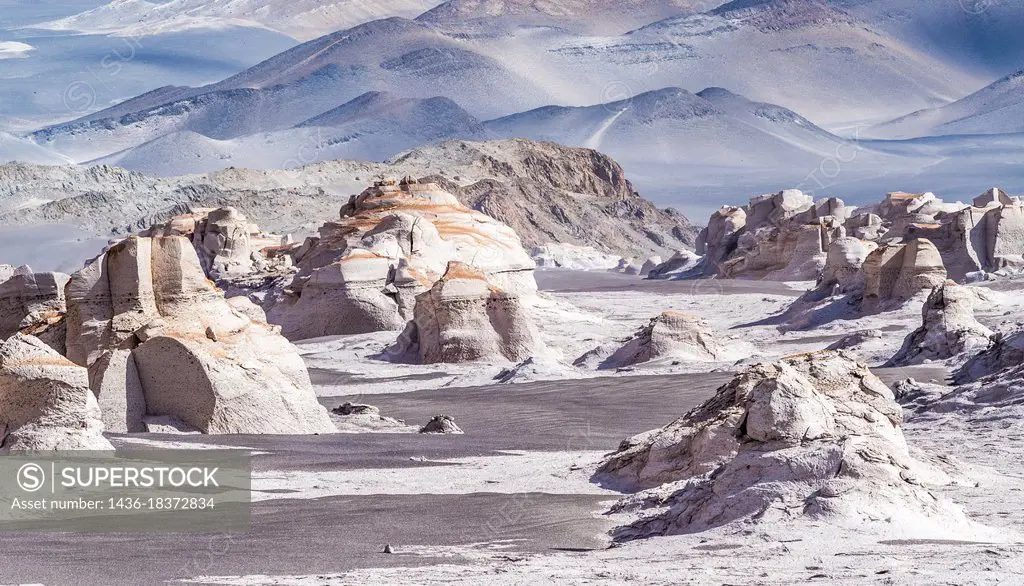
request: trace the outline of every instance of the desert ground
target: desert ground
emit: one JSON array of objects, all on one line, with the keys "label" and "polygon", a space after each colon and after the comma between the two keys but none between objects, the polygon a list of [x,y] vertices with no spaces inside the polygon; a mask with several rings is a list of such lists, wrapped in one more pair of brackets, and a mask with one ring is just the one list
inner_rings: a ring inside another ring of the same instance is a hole
[{"label": "desert ground", "polygon": [[[348,402],[374,404],[385,415],[418,425],[441,413],[452,416],[464,435],[428,435],[380,430],[312,436],[218,436],[139,434],[110,436],[116,447],[232,448],[254,451],[252,531],[246,534],[2,534],[4,582],[59,583],[73,566],[80,584],[137,584],[181,581],[200,584],[524,584],[709,584],[787,584],[815,582],[842,584],[1013,584],[1024,571],[1024,546],[1016,537],[1024,527],[1019,501],[1024,488],[1019,421],[1011,418],[963,419],[955,414],[908,414],[903,433],[918,455],[945,468],[956,480],[935,495],[962,506],[971,519],[992,529],[987,538],[903,537],[899,527],[842,527],[809,519],[797,525],[737,523],[709,531],[614,544],[608,531],[625,520],[606,511],[622,495],[590,481],[598,462],[626,437],[666,424],[711,396],[739,367],[717,366],[707,372],[676,372],[681,367],[666,364],[568,380],[523,380],[514,384],[471,384],[497,373],[388,364],[379,368],[345,357],[375,351],[373,336],[336,336],[300,344],[322,404],[330,409]],[[567,351],[628,335],[658,310],[681,308],[710,320],[720,332],[752,342],[758,356],[771,357],[820,349],[851,331],[848,325],[834,332],[815,331],[778,337],[773,326],[749,325],[772,315],[800,293],[801,283],[651,281],[621,274],[543,270],[537,273],[542,302],[554,316],[560,302],[572,302],[580,311],[541,328],[549,342]],[[858,328],[879,328],[885,333],[878,347],[896,347],[919,320],[916,307],[859,320]],[[977,315],[992,327],[1024,318],[1017,282],[1000,281],[998,300]],[[873,370],[890,386],[906,378],[943,384],[947,373],[941,363]],[[341,384],[360,393],[336,393]],[[542,371],[522,378],[546,379]],[[335,366],[323,366],[329,353]]]}]

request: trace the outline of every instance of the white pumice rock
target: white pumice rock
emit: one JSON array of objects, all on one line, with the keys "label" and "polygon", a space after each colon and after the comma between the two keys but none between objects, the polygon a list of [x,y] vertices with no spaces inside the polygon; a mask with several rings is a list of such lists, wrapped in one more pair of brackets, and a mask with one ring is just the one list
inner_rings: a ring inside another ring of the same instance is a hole
[{"label": "white pumice rock", "polygon": [[980,298],[973,288],[956,284],[950,281],[932,290],[922,309],[923,325],[907,336],[900,351],[888,362],[887,366],[905,366],[931,360],[944,360],[956,357],[963,361],[988,348],[993,332],[975,319],[973,311]]},{"label": "white pumice rock", "polygon": [[66,309],[64,289],[69,279],[68,275],[50,272],[36,273],[30,267],[24,266],[16,269],[4,264],[10,270],[0,270],[0,341],[7,338],[18,332],[42,335],[46,331],[60,322]]},{"label": "white pumice rock", "polygon": [[635,513],[637,520],[614,533],[618,540],[698,532],[740,521],[749,524],[779,523],[807,518],[858,528],[870,523],[894,523],[908,533],[932,534],[936,528],[949,534],[971,533],[976,527],[955,505],[936,499],[926,485],[949,482],[945,475],[912,459],[901,429],[903,414],[890,389],[848,353],[823,351],[752,366],[718,390],[714,397],[670,425],[627,439],[598,469],[595,480],[618,489],[644,491],[623,500],[613,511]]},{"label": "white pumice rock", "polygon": [[412,318],[417,296],[431,288],[445,272],[450,262],[459,262],[483,273],[489,282],[511,295],[528,296],[537,292],[533,273],[536,263],[525,252],[517,235],[508,226],[462,205],[454,196],[431,183],[423,184],[407,179],[399,183],[384,181],[354,197],[342,210],[341,220],[323,225],[319,236],[295,254],[299,271],[295,278],[264,305],[270,322],[281,325],[285,337],[296,339],[399,329]]},{"label": "white pumice rock", "polygon": [[414,317],[388,354],[398,361],[408,359],[425,364],[481,361],[504,362],[521,362],[532,356],[544,353],[545,349],[533,321],[532,312],[521,296],[503,289],[491,282],[483,272],[463,263],[451,262],[442,277],[416,299]]},{"label": "white pumice rock", "polygon": [[49,450],[114,450],[103,434],[104,428],[95,395],[89,388],[88,370],[69,361],[36,337],[16,334],[0,344],[0,446],[4,451]]},{"label": "white pumice rock", "polygon": [[194,247],[184,236],[131,237],[119,243],[72,277],[67,289],[68,358],[88,369],[92,390],[97,394],[107,428],[117,432],[145,431],[145,417],[171,416],[204,433],[305,434],[333,432],[334,428],[325,409],[317,402],[307,371],[296,349],[272,328],[235,309],[204,274]]},{"label": "white pumice rock", "polygon": [[166,222],[155,225],[139,235],[146,236],[185,236],[191,240],[206,274],[213,280],[231,279],[290,265],[291,256],[274,254],[283,248],[288,248],[287,237],[263,232],[259,227],[238,210],[232,207],[217,208],[195,208],[188,213],[176,216]]},{"label": "white pumice rock", "polygon": [[717,335],[710,330],[706,321],[692,315],[678,312],[668,311],[654,318],[622,346],[600,364],[600,368],[620,368],[660,360],[676,360],[690,362],[712,361],[716,362],[734,360],[751,354],[754,348],[740,342],[726,343],[720,340]]},{"label": "white pumice rock", "polygon": [[881,308],[891,303],[901,303],[943,284],[948,277],[940,253],[933,243],[925,239],[914,239],[905,243],[891,244],[883,244],[868,254],[863,265],[865,277],[864,304],[869,311]]}]

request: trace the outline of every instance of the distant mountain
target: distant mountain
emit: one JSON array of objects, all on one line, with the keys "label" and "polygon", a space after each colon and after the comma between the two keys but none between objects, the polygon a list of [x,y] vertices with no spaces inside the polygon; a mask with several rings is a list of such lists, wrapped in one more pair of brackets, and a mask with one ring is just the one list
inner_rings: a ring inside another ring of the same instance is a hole
[{"label": "distant mountain", "polygon": [[[884,119],[883,112],[898,113],[912,103],[918,108],[933,107],[963,96],[965,90],[980,88],[992,78],[948,64],[908,45],[897,35],[890,35],[838,6],[842,2],[818,0],[735,0],[700,15],[669,18],[629,32],[618,42],[565,48],[596,63],[602,61],[643,70],[643,63],[659,82],[672,73],[677,83],[690,87],[725,86],[752,98],[798,110],[819,124],[845,126]],[[621,80],[636,92],[651,88],[645,79],[624,75]]]},{"label": "distant mountain", "polygon": [[[693,244],[697,229],[679,212],[660,209],[638,194],[621,167],[611,158],[594,151],[526,141],[449,141],[408,152],[387,164],[339,160],[316,163],[299,172],[288,170],[263,171],[233,168],[205,175],[158,178],[109,166],[43,166],[20,164],[0,165],[0,237],[13,228],[60,224],[66,233],[73,227],[91,236],[120,235],[147,227],[194,206],[236,206],[264,229],[280,233],[312,234],[327,220],[336,217],[342,201],[366,188],[377,175],[427,177],[441,183],[467,205],[513,226],[528,247],[554,242],[592,246],[608,253],[642,257],[670,254],[673,250]],[[97,245],[72,247],[64,252],[81,260],[95,255],[104,240]]]},{"label": "distant mountain", "polygon": [[439,97],[424,99],[402,98],[383,92],[370,92],[343,105],[301,123],[290,129],[267,133],[256,133],[233,139],[220,140],[192,131],[174,132],[135,147],[100,158],[89,163],[115,165],[157,176],[169,176],[209,172],[229,166],[263,169],[291,168],[327,160],[339,159],[382,161],[395,154],[425,144],[447,139],[481,140],[488,136],[481,123],[449,98]]},{"label": "distant mountain", "polygon": [[1020,69],[1024,61],[1024,35],[1019,34],[1024,28],[1024,0],[830,0],[830,4],[840,8],[855,16],[873,29],[899,40],[918,51],[951,66],[988,75],[990,80]]},{"label": "distant mountain", "polygon": [[1024,69],[1003,78],[977,92],[943,107],[919,111],[871,128],[872,135],[887,138],[910,138],[927,136],[1024,133]]},{"label": "distant mountain", "polygon": [[371,22],[300,45],[221,82],[200,88],[165,87],[80,119],[38,131],[32,136],[38,143],[80,162],[109,156],[178,132],[192,132],[214,140],[233,140],[247,135],[287,130],[347,103],[370,90],[392,91],[398,96],[424,99],[439,96],[454,96],[476,116],[489,117],[506,113],[517,104],[535,105],[547,95],[525,79],[505,68],[500,61],[474,51],[428,27],[409,20],[395,18]]},{"label": "distant mountain", "polygon": [[67,164],[71,162],[68,158],[64,157],[39,146],[30,140],[18,137],[8,133],[0,132],[0,165],[14,160],[30,163],[39,164]]},{"label": "distant mountain", "polygon": [[[713,7],[701,0],[449,0],[420,16],[417,20],[450,30],[470,31],[478,35],[499,34],[510,28],[533,26],[559,27],[578,32],[615,35],[667,17],[699,13]],[[721,4],[721,0],[711,0],[713,5]]]},{"label": "distant mountain", "polygon": [[550,140],[570,145],[601,149],[627,164],[658,162],[682,166],[693,166],[741,164],[747,168],[800,164],[805,168],[813,162],[831,154],[846,141],[823,130],[796,113],[779,106],[751,101],[721,88],[709,88],[697,94],[678,88],[664,88],[625,100],[587,107],[547,107],[487,122],[484,127],[498,136]]},{"label": "distant mountain", "polygon": [[307,40],[374,20],[393,16],[414,17],[437,5],[437,0],[223,0],[213,2],[206,0],[173,0],[158,2],[147,0],[116,0],[83,12],[55,20],[35,25],[36,28],[134,36],[158,34],[197,29],[215,29],[227,26],[245,26],[265,28],[286,34],[298,40]]}]

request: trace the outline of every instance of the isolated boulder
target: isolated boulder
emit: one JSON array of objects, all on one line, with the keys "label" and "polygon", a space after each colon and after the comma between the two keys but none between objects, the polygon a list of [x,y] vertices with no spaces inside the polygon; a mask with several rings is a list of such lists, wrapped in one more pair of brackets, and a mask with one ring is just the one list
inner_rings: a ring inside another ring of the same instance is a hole
[{"label": "isolated boulder", "polygon": [[399,329],[412,318],[417,296],[431,288],[454,260],[484,274],[490,283],[514,296],[535,294],[534,261],[526,254],[517,235],[508,226],[462,205],[454,196],[433,184],[420,184],[408,179],[401,182],[381,182],[352,199],[343,209],[340,220],[323,225],[318,236],[296,251],[297,276],[264,305],[270,322],[281,325],[285,337],[296,339]]},{"label": "isolated boulder", "polygon": [[988,348],[992,331],[981,324],[974,318],[974,309],[979,296],[973,289],[956,284],[950,281],[932,290],[922,309],[923,325],[907,336],[901,349],[889,362],[887,366],[903,366],[922,363],[927,360],[943,360],[965,354],[964,358]]},{"label": "isolated boulder", "polygon": [[640,276],[645,278],[649,276],[651,272],[661,266],[664,262],[661,256],[653,256],[647,258],[641,266],[640,271]]},{"label": "isolated boulder", "polygon": [[483,272],[469,265],[458,262],[450,262],[444,274],[431,288],[416,298],[414,317],[390,352],[394,357],[409,357],[422,364],[467,362],[480,360],[520,362],[544,349],[529,310],[522,297],[491,282]]},{"label": "isolated boulder", "polygon": [[187,238],[173,237],[131,237],[117,244],[73,277],[67,288],[68,357],[88,369],[92,390],[97,394],[107,428],[113,431],[143,431],[145,416],[172,416],[203,433],[303,434],[335,431],[325,409],[317,402],[305,365],[293,346],[268,325],[255,322],[232,307],[203,273],[197,254]]},{"label": "isolated boulder", "polygon": [[672,257],[654,267],[647,273],[646,277],[650,279],[659,279],[682,278],[690,276],[697,276],[696,272],[706,266],[701,257],[692,251],[686,250],[675,251]]},{"label": "isolated boulder", "polygon": [[615,509],[636,511],[642,518],[617,532],[616,539],[625,540],[658,535],[698,532],[742,519],[750,523],[773,523],[806,516],[839,524],[861,525],[866,522],[890,521],[911,531],[926,533],[937,527],[964,528],[970,524],[960,510],[937,500],[922,484],[926,470],[910,457],[901,429],[902,411],[890,390],[862,364],[845,352],[821,351],[753,366],[719,389],[711,399],[668,426],[627,439],[599,468],[595,480],[625,490],[650,489],[625,499]]},{"label": "isolated boulder", "polygon": [[455,423],[454,419],[446,415],[439,415],[434,417],[424,426],[418,432],[422,434],[464,434],[463,430]]},{"label": "isolated boulder", "polygon": [[64,288],[69,279],[66,274],[49,272],[39,273],[33,272],[30,267],[25,266],[0,273],[0,340],[5,339],[20,331],[31,333],[44,330],[60,321],[66,309],[64,294]]},{"label": "isolated boulder", "polygon": [[31,336],[16,334],[0,344],[0,446],[5,450],[113,450],[112,446],[102,435],[104,428],[96,398],[90,389],[87,370],[71,362],[41,341]]},{"label": "isolated boulder", "polygon": [[711,332],[703,319],[688,314],[668,311],[652,319],[649,324],[640,329],[632,338],[610,356],[601,364],[600,368],[619,368],[662,359],[672,359],[691,362],[702,361],[720,361],[734,359],[743,353],[743,349],[732,349],[724,344]]}]

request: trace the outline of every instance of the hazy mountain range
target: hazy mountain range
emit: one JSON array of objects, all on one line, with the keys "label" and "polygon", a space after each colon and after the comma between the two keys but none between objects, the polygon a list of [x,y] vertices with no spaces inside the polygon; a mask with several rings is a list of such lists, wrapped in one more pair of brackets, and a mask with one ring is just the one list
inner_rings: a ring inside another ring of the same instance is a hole
[{"label": "hazy mountain range", "polygon": [[[660,200],[685,205],[694,194],[812,184],[851,197],[888,180],[892,189],[940,189],[961,182],[967,194],[999,181],[1012,190],[1024,173],[997,163],[1024,150],[1020,69],[1024,66],[1024,0],[458,0],[80,2],[81,11],[41,3],[34,21],[24,7],[0,32],[14,57],[0,58],[0,77],[24,72],[0,107],[0,158],[46,163],[108,163],[157,175],[207,172],[228,166],[293,167],[333,158],[379,161],[439,140],[525,137],[596,148],[620,160],[642,190]],[[115,84],[106,82],[103,70],[85,87],[48,67],[52,42],[70,47],[135,39],[146,56],[120,62]],[[53,101],[78,109],[81,95],[55,89],[93,90],[95,98],[83,114],[31,131],[27,119],[54,117]],[[983,150],[981,142],[999,140],[999,155],[954,171],[949,160],[967,161]]]}]

